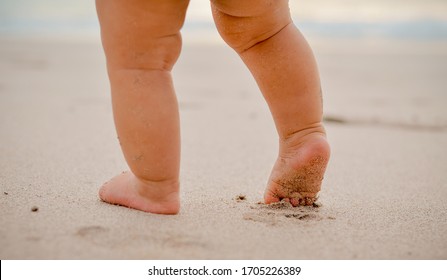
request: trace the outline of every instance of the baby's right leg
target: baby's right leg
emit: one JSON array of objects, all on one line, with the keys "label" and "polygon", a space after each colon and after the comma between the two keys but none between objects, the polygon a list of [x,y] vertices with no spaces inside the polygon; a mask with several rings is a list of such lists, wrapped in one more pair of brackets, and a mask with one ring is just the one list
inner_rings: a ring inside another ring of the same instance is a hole
[{"label": "baby's right leg", "polygon": [[122,205],[148,212],[164,214],[176,214],[179,210],[179,180],[180,140],[178,107],[170,72],[180,53],[181,45],[180,29],[183,24],[189,0],[97,0],[96,4],[101,27],[101,33],[111,87],[114,118],[117,132],[123,153],[131,171],[117,176],[101,187],[99,195],[102,200],[109,203]]},{"label": "baby's right leg", "polygon": [[278,202],[282,199],[288,200],[294,205],[310,205],[316,200],[329,158],[330,151],[322,121],[322,103],[320,83],[317,67],[311,50],[304,38],[292,22],[287,0],[212,0],[213,15],[219,32],[223,38],[241,57],[255,78],[268,104],[274,119],[278,134],[280,147],[278,157],[271,174],[264,197],[266,203]]}]

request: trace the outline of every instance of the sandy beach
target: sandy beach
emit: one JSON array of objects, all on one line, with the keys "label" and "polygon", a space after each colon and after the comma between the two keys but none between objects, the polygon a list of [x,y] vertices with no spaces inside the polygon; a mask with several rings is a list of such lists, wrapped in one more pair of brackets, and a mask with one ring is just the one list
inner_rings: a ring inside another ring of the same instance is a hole
[{"label": "sandy beach", "polygon": [[364,39],[328,40],[310,39],[320,67],[324,93],[325,118],[332,154],[320,197],[321,207],[293,208],[283,204],[271,206],[262,204],[262,196],[277,150],[276,132],[267,107],[247,69],[233,52],[223,44],[186,42],[180,59],[174,71],[182,124],[181,213],[175,216],[154,215],[101,202],[96,194],[100,185],[116,174],[127,169],[114,130],[104,58],[99,40],[12,39],[0,38],[0,259],[447,259],[447,65],[447,43],[441,41],[425,42]]}]

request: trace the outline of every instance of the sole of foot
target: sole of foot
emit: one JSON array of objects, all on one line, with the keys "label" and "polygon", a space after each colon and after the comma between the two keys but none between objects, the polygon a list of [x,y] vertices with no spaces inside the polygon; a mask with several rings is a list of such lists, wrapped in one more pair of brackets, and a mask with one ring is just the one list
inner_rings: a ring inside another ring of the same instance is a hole
[{"label": "sole of foot", "polygon": [[312,133],[306,135],[300,139],[296,139],[287,143],[282,143],[280,147],[280,154],[274,166],[268,182],[264,197],[265,204],[268,204],[283,201],[288,201],[294,206],[311,206],[317,201],[325,171],[330,157],[330,148],[324,133]]}]

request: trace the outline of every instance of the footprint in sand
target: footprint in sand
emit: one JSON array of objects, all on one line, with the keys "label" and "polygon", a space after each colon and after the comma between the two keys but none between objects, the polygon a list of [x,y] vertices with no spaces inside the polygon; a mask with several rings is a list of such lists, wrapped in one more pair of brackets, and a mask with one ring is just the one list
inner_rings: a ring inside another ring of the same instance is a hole
[{"label": "footprint in sand", "polygon": [[[269,205],[259,202],[256,204],[249,207],[255,211],[243,213],[243,219],[245,220],[264,223],[270,226],[281,225],[285,225],[290,226],[290,221],[294,220],[298,222],[320,221],[326,218],[319,213],[319,209],[322,205],[319,203],[314,203],[313,207],[294,207],[288,202],[281,201],[281,202],[270,204]],[[336,219],[332,217],[328,217],[328,219]]]},{"label": "footprint in sand", "polygon": [[119,248],[123,246],[133,246],[138,247],[142,244],[149,247],[153,246],[157,246],[177,248],[206,248],[206,244],[196,237],[183,234],[178,234],[174,235],[167,232],[152,232],[152,234],[130,233],[124,233],[119,230],[111,230],[108,228],[97,225],[87,226],[79,228],[75,234],[77,236],[98,246],[106,246],[112,248]]},{"label": "footprint in sand", "polygon": [[75,235],[84,239],[94,244],[99,245],[104,245],[107,239],[108,238],[103,238],[109,233],[109,229],[101,226],[95,225],[91,226],[87,226],[79,228],[75,234]]},{"label": "footprint in sand", "polygon": [[96,235],[101,234],[108,231],[108,229],[101,226],[87,226],[79,229],[75,234],[81,237],[88,237],[92,235]]}]

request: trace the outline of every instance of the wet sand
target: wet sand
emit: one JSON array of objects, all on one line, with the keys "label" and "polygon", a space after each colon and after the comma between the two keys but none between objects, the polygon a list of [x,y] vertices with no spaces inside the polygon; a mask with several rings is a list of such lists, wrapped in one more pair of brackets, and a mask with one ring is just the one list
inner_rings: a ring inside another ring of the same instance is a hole
[{"label": "wet sand", "polygon": [[311,39],[321,71],[324,92],[325,118],[332,154],[318,205],[314,207],[292,208],[285,204],[265,205],[261,203],[263,190],[276,155],[277,142],[274,127],[267,108],[252,78],[234,53],[223,45],[186,43],[174,74],[180,107],[182,127],[181,214],[174,216],[159,216],[99,202],[97,192],[100,185],[126,168],[114,130],[104,59],[99,41],[75,41],[2,38],[0,42],[0,246],[0,259],[447,259],[447,98],[447,44],[443,42],[378,41],[369,39],[328,41]]}]

